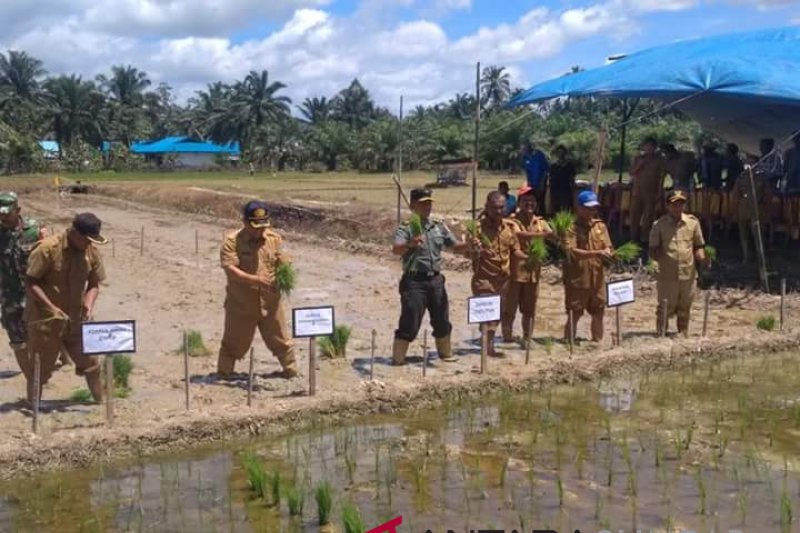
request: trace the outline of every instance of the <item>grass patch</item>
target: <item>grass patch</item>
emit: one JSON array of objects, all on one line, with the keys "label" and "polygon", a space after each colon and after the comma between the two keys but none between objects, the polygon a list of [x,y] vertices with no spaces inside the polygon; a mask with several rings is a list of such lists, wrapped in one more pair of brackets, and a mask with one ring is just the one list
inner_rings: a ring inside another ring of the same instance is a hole
[{"label": "grass patch", "polygon": [[330,523],[331,513],[333,504],[332,491],[330,484],[326,481],[319,484],[316,489],[315,494],[315,499],[317,504],[318,518],[318,525],[326,525]]},{"label": "grass patch", "polygon": [[342,520],[344,529],[344,533],[364,533],[367,529],[364,523],[359,510],[354,504],[347,502],[342,507]]},{"label": "grass patch", "polygon": [[346,357],[346,350],[347,344],[351,335],[351,328],[345,325],[335,326],[333,335],[319,339],[318,345],[324,357],[335,358],[342,358]]},{"label": "grass patch", "polygon": [[80,388],[75,390],[74,390],[70,396],[70,401],[78,403],[90,403],[94,401],[93,397],[91,393],[88,389],[84,388]]},{"label": "grass patch", "polygon": [[255,454],[249,453],[242,458],[242,464],[245,470],[249,487],[256,497],[261,498],[265,497],[269,481],[269,477],[265,468],[261,460]]},{"label": "grass patch", "polygon": [[275,279],[276,285],[280,293],[284,295],[289,296],[294,289],[296,281],[296,271],[291,263],[281,261],[278,263],[275,274]]},{"label": "grass patch", "polygon": [[763,316],[757,321],[756,326],[759,330],[766,331],[774,331],[776,324],[776,318],[772,315]]},{"label": "grass patch", "polygon": [[[206,346],[201,332],[197,330],[188,330],[186,333],[187,339],[186,339],[188,351],[188,355],[191,357],[203,357],[208,356],[212,353]],[[182,354],[184,349],[182,346],[181,349],[176,352]]]}]

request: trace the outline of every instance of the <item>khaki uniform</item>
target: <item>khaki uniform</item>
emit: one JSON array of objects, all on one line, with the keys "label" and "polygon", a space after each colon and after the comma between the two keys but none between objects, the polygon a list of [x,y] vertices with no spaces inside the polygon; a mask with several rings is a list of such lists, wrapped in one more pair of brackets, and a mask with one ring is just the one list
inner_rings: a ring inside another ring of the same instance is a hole
[{"label": "khaki uniform", "polygon": [[[498,229],[490,228],[488,219],[484,217],[480,221],[480,232],[490,240],[490,245],[484,248],[483,254],[473,261],[473,275],[471,283],[473,296],[498,294],[502,296],[506,293],[511,271],[511,259],[514,253],[519,250],[520,245],[516,235],[517,223],[504,219]],[[488,331],[495,331],[498,323],[488,323],[484,325]]]},{"label": "khaki uniform", "polygon": [[[510,269],[510,279],[506,292],[503,296],[502,323],[503,336],[504,340],[510,340],[513,336],[513,325],[517,311],[521,312],[523,317],[523,338],[530,338],[538,295],[541,265],[537,263],[529,267],[526,260],[512,255]],[[507,219],[515,224],[515,233],[524,232],[546,233],[551,231],[549,224],[542,218],[535,216],[526,221],[520,214],[515,214]],[[527,250],[530,239],[518,238],[522,251]]]},{"label": "khaki uniform", "polygon": [[228,235],[223,243],[220,255],[222,268],[234,266],[249,274],[265,279],[272,285],[268,288],[249,285],[229,278],[226,290],[224,332],[218,359],[218,373],[225,375],[233,372],[236,361],[244,357],[251,345],[256,329],[258,329],[267,347],[278,359],[284,369],[294,369],[293,345],[283,309],[281,295],[274,284],[276,267],[280,260],[287,260],[280,253],[281,238],[278,234],[265,228],[260,238],[252,239],[244,229]]},{"label": "khaki uniform", "polygon": [[634,242],[638,242],[641,236],[648,234],[653,222],[658,201],[663,191],[663,182],[666,172],[666,165],[664,159],[657,155],[637,158],[633,165],[636,169],[633,180],[630,212],[631,220],[631,238]]},{"label": "khaki uniform", "polygon": [[679,221],[668,215],[662,216],[654,225],[650,233],[649,245],[651,249],[657,249],[657,253],[654,259],[658,262],[659,270],[657,281],[658,301],[657,328],[660,334],[664,319],[662,301],[667,300],[667,318],[677,313],[678,331],[687,331],[692,303],[695,292],[697,274],[694,251],[705,245],[699,221],[694,216],[684,213]]},{"label": "khaki uniform", "polygon": [[[101,257],[96,247],[90,243],[84,252],[69,246],[67,232],[44,239],[32,252],[28,261],[27,276],[37,281],[53,304],[68,314],[69,320],[53,320],[49,309],[28,291],[25,312],[28,334],[28,344],[31,361],[37,352],[40,358],[40,383],[42,387],[47,383],[55,368],[62,346],[75,362],[76,374],[85,376],[89,388],[96,400],[102,399],[101,366],[98,356],[82,356],[80,328],[84,295],[88,285],[99,285],[106,277]],[[33,400],[35,395],[32,380],[28,384],[29,400]]]},{"label": "khaki uniform", "polygon": [[611,240],[605,223],[599,219],[593,219],[587,222],[578,219],[572,231],[567,234],[563,244],[568,256],[564,263],[565,307],[567,312],[573,311],[573,319],[577,319],[586,311],[591,315],[602,315],[605,309],[606,301],[605,268],[602,258],[598,257],[580,258],[571,253],[574,249],[594,251],[604,250],[612,247]]}]

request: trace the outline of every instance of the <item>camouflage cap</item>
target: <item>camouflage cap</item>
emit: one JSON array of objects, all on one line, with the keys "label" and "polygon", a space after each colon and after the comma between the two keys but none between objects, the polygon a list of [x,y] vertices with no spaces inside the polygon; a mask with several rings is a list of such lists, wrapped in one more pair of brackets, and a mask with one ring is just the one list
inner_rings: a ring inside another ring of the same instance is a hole
[{"label": "camouflage cap", "polygon": [[16,193],[12,192],[0,192],[0,214],[9,214],[17,208],[18,204],[18,197]]}]

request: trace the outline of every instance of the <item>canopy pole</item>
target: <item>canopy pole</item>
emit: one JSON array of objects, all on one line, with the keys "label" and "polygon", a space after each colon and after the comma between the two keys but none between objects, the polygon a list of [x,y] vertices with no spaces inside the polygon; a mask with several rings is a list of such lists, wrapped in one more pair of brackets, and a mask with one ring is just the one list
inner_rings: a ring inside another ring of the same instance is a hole
[{"label": "canopy pole", "polygon": [[480,120],[481,105],[480,98],[480,62],[477,62],[476,69],[476,89],[475,93],[476,103],[475,131],[473,153],[472,197],[472,219],[476,219],[477,207],[477,181],[478,159]]},{"label": "canopy pole", "polygon": [[622,183],[625,164],[626,144],[627,122],[628,99],[626,97],[623,101],[623,123],[621,129],[621,135],[618,168],[618,183]]}]

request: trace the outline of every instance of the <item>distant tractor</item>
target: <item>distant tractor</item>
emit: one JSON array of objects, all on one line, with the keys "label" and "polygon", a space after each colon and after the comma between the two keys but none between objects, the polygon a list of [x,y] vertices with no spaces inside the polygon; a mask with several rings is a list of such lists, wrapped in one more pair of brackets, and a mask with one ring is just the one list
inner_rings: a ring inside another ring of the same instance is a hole
[{"label": "distant tractor", "polygon": [[437,175],[436,187],[463,186],[467,186],[467,175],[473,169],[474,165],[473,161],[468,158],[463,159],[448,159],[439,161],[436,167]]}]

